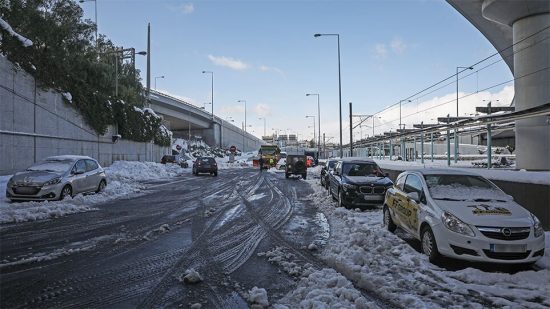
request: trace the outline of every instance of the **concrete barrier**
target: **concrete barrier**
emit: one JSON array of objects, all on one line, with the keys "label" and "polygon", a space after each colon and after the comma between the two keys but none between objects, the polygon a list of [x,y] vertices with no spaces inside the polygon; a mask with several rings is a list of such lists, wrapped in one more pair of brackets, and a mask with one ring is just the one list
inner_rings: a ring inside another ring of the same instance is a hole
[{"label": "concrete barrier", "polygon": [[128,160],[151,161],[159,162],[163,154],[170,153],[170,148],[157,146],[152,143],[140,143],[122,139],[113,144],[112,136],[116,134],[115,128],[109,127],[107,133],[99,136],[86,122],[75,108],[64,102],[62,95],[54,91],[42,90],[37,86],[33,77],[27,73],[19,69],[4,57],[0,56],[0,175],[10,174],[16,171],[26,168],[30,165],[48,156],[65,154],[86,155],[97,159],[105,167],[117,160]]},{"label": "concrete barrier", "polygon": [[[525,183],[509,181],[495,180],[490,180],[502,189],[506,193],[512,196],[516,202],[537,216],[543,225],[545,230],[550,230],[550,186],[546,185]],[[393,170],[385,168],[382,170],[388,173],[391,180],[395,182],[398,175],[404,171],[400,170]]]}]

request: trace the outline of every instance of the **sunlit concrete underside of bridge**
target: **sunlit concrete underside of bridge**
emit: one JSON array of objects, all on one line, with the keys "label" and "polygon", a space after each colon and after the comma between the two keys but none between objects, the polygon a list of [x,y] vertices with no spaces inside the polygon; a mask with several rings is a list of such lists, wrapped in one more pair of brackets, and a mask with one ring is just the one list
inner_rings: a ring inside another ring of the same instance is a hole
[{"label": "sunlit concrete underside of bridge", "polygon": [[155,91],[151,91],[150,98],[151,107],[157,114],[161,115],[166,122],[176,138],[192,139],[199,137],[211,146],[220,146],[226,148],[234,145],[239,149],[247,152],[257,150],[263,142],[257,137],[218,117],[182,100],[160,92]]},{"label": "sunlit concrete underside of bridge", "polygon": [[[515,81],[514,85],[515,93],[514,103],[516,111],[542,105],[550,102],[550,0],[446,0],[483,34],[500,53],[514,75]],[[515,121],[517,168],[531,170],[550,170],[550,161],[548,157],[550,146],[550,118],[545,116]]]}]

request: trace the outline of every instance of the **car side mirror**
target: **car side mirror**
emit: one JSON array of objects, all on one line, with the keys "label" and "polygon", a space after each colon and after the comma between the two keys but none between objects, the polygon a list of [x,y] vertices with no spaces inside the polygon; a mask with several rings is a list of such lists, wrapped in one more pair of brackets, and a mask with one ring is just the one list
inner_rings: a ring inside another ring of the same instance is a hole
[{"label": "car side mirror", "polygon": [[385,174],[384,172],[384,176],[389,178],[389,173],[386,172]]},{"label": "car side mirror", "polygon": [[418,192],[411,192],[407,193],[407,196],[409,200],[412,200],[418,203],[419,201],[420,203],[420,196]]}]

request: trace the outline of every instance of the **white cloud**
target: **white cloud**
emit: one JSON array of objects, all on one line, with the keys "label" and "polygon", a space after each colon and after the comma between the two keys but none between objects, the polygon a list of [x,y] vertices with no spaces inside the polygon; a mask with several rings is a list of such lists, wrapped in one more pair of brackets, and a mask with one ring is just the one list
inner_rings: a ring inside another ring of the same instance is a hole
[{"label": "white cloud", "polygon": [[224,105],[221,109],[220,115],[221,114],[244,114],[244,105],[238,104],[240,105]]},{"label": "white cloud", "polygon": [[[456,115],[456,94],[455,92],[428,99],[407,103],[402,105],[402,123],[406,125],[406,128],[412,128],[413,124],[419,124],[423,121],[426,124],[437,123],[436,117],[443,117],[450,113],[451,117]],[[459,116],[475,114],[475,107],[480,106],[486,106],[487,103],[482,100],[491,100],[493,106],[509,106],[514,96],[514,89],[513,85],[507,85],[500,90],[494,92],[486,91],[472,94],[468,93],[459,92],[459,97],[468,96],[463,98],[459,98]],[[398,128],[399,120],[399,106],[397,105],[376,115],[382,119],[376,118],[375,125],[375,135],[390,131],[390,129],[394,132]],[[321,131],[326,133],[326,137],[334,137],[329,141],[339,143],[339,125],[337,112],[333,115],[327,115],[323,116],[322,126]],[[368,118],[364,123],[367,127],[362,128],[362,137],[372,136],[372,118]],[[344,115],[343,120],[343,141],[346,145],[349,141],[349,123]],[[301,136],[312,136],[312,129],[308,129],[305,124],[297,129]],[[361,129],[358,127],[354,129],[354,139],[359,139],[361,134]],[[357,113],[369,114],[373,111],[363,110],[358,106]],[[357,124],[359,120],[357,119],[352,123]],[[308,120],[307,125],[311,125]]]},{"label": "white cloud", "polygon": [[269,71],[275,72],[279,74],[283,77],[286,77],[285,73],[280,69],[276,67],[272,67],[264,65],[261,65],[259,68],[260,71],[265,72],[271,72]]},{"label": "white cloud", "polygon": [[376,58],[381,59],[385,59],[389,56],[390,50],[394,55],[399,55],[404,54],[407,48],[407,44],[399,37],[393,39],[388,43],[377,43],[374,47],[374,51]]},{"label": "white cloud", "polygon": [[[445,117],[448,113],[451,117],[456,115],[456,93],[452,93],[439,97],[435,97],[426,101],[405,103],[402,104],[402,123],[406,125],[406,128],[412,128],[413,124],[419,124],[423,121],[426,124],[437,123],[437,117]],[[494,93],[487,91],[471,94],[459,92],[459,116],[470,116],[475,113],[476,106],[484,106],[487,104],[482,100],[491,100],[493,106],[509,106],[514,96],[514,87],[510,85],[504,87],[501,91]],[[397,105],[377,115],[383,118],[376,122],[375,127],[376,134],[392,129],[397,130],[399,122],[399,106]],[[370,120],[368,125],[373,124]],[[463,98],[461,97],[469,95]]]},{"label": "white cloud", "polygon": [[185,14],[189,14],[193,12],[194,12],[194,5],[191,3],[186,3],[188,4],[183,4],[181,7],[182,12]]},{"label": "white cloud", "polygon": [[234,70],[245,70],[249,68],[248,64],[240,60],[229,57],[208,55],[209,60],[216,65],[222,66],[230,68]]},{"label": "white cloud", "polygon": [[387,58],[388,52],[385,44],[381,43],[377,43],[375,46],[375,51],[377,58],[382,59],[383,59]]},{"label": "white cloud", "polygon": [[270,116],[271,114],[271,108],[268,104],[262,103],[258,104],[254,107],[254,109],[255,113],[259,116],[261,117]]},{"label": "white cloud", "polygon": [[394,53],[399,54],[403,54],[405,51],[407,47],[407,46],[403,40],[399,38],[394,38],[390,43],[391,48]]},{"label": "white cloud", "polygon": [[168,8],[173,11],[180,12],[187,15],[193,13],[195,9],[194,10],[194,5],[191,3],[182,3],[184,4],[176,5],[169,5]]}]

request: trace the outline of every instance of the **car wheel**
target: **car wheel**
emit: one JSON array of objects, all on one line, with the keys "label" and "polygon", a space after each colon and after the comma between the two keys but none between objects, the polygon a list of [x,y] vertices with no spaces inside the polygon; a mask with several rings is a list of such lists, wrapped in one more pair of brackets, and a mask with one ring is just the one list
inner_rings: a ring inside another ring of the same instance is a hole
[{"label": "car wheel", "polygon": [[72,187],[69,185],[65,185],[62,190],[59,199],[62,200],[66,197],[68,196],[72,197]]},{"label": "car wheel", "polygon": [[94,192],[97,193],[98,193],[104,190],[106,186],[106,182],[105,180],[101,180],[96,191]]},{"label": "car wheel", "polygon": [[285,173],[285,177],[287,180],[290,176],[290,174],[289,173]]},{"label": "car wheel", "polygon": [[429,261],[433,263],[439,260],[440,256],[437,246],[435,238],[432,231],[430,227],[426,226],[422,231],[421,236],[421,244],[422,252],[428,256],[429,257]]},{"label": "car wheel", "polygon": [[215,178],[218,174],[218,173],[217,171],[213,173],[213,174]]},{"label": "car wheel", "polygon": [[343,193],[340,189],[338,192],[338,198],[337,203],[338,201],[338,207],[343,207],[347,208],[345,204],[344,205],[343,197]]},{"label": "car wheel", "polygon": [[396,224],[392,220],[390,212],[387,206],[384,206],[383,215],[383,222],[386,227],[388,230],[389,231],[393,233],[396,229],[397,228]]},{"label": "car wheel", "polygon": [[307,177],[307,174],[305,173],[303,174],[302,175],[302,179],[304,179],[304,181]]}]

